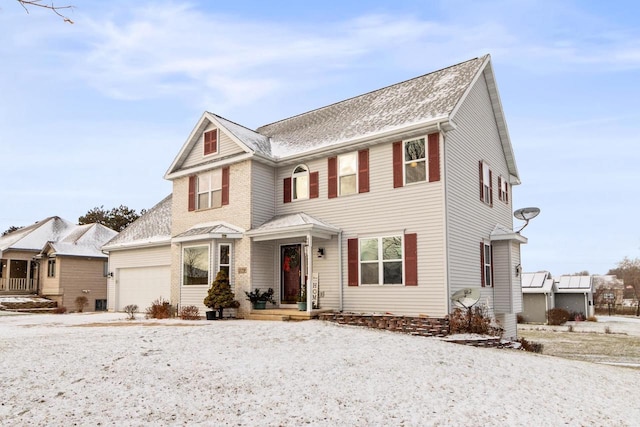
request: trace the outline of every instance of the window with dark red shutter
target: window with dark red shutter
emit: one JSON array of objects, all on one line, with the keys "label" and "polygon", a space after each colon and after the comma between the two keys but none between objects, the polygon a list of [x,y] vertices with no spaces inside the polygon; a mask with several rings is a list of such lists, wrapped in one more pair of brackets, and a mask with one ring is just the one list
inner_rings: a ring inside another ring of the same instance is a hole
[{"label": "window with dark red shutter", "polygon": [[358,286],[359,282],[359,268],[358,245],[358,238],[354,239],[348,239],[348,286]]},{"label": "window with dark red shutter", "polygon": [[310,174],[310,190],[309,188],[310,194],[310,198],[318,198],[319,196],[319,172],[313,172],[311,173]]},{"label": "window with dark red shutter", "polygon": [[195,176],[190,176],[189,178],[188,189],[188,210],[193,212],[196,208],[196,193],[197,177]]},{"label": "window with dark red shutter", "polygon": [[328,198],[336,198],[338,194],[337,179],[337,157],[328,158]]},{"label": "window with dark red shutter", "polygon": [[358,192],[361,193],[369,192],[369,150],[365,149],[358,152]]},{"label": "window with dark red shutter", "polygon": [[417,234],[404,234],[405,264],[405,274],[406,286],[417,286],[418,282],[417,271],[418,267],[417,246]]},{"label": "window with dark red shutter", "polygon": [[212,154],[217,152],[217,136],[218,132],[216,128],[215,130],[208,131],[204,133],[204,155]]},{"label": "window with dark red shutter", "polygon": [[222,187],[221,204],[224,205],[228,205],[229,203],[229,182],[230,176],[229,178],[230,171],[229,167],[226,167],[222,169]]},{"label": "window with dark red shutter", "polygon": [[434,133],[429,135],[428,136],[428,163],[429,182],[435,182],[440,180],[440,166],[439,143],[439,133]]},{"label": "window with dark red shutter", "polygon": [[287,203],[291,202],[292,198],[291,199],[292,193],[292,178],[288,177],[283,180],[283,203]]},{"label": "window with dark red shutter", "polygon": [[394,188],[403,187],[403,145],[402,141],[393,143],[392,147],[393,151],[393,156],[392,160],[393,164],[393,180]]}]

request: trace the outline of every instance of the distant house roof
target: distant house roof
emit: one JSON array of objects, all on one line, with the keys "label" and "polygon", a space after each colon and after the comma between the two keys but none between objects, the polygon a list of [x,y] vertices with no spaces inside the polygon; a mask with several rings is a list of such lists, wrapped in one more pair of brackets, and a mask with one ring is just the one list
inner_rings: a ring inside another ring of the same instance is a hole
[{"label": "distant house roof", "polygon": [[551,293],[554,282],[549,271],[540,271],[540,272],[530,273],[522,273],[521,280],[521,284],[523,293]]},{"label": "distant house roof", "polygon": [[150,209],[143,215],[135,221],[129,225],[115,237],[105,243],[101,250],[108,251],[143,246],[153,246],[169,244],[171,239],[171,217],[172,195],[169,195]]},{"label": "distant house roof", "polygon": [[0,255],[3,251],[14,250],[29,251],[39,253],[45,249],[49,252],[58,255],[104,257],[104,254],[99,250],[103,243],[117,235],[115,231],[98,224],[77,225],[59,217],[53,216],[4,236],[0,237]]},{"label": "distant house roof", "polygon": [[563,275],[559,279],[556,283],[557,292],[564,293],[580,293],[591,292],[593,289],[593,281],[592,276],[585,276]]},{"label": "distant house roof", "polygon": [[490,55],[485,55],[399,83],[263,126],[254,131],[213,113],[205,112],[164,177],[171,178],[176,173],[199,137],[209,123],[214,123],[236,139],[249,154],[257,154],[273,161],[282,161],[326,149],[334,149],[343,145],[347,146],[373,137],[392,136],[396,132],[415,127],[436,126],[439,122],[454,128],[453,121],[458,109],[475,81],[483,76],[487,83],[499,133],[510,173],[519,184],[519,177],[490,61]]}]

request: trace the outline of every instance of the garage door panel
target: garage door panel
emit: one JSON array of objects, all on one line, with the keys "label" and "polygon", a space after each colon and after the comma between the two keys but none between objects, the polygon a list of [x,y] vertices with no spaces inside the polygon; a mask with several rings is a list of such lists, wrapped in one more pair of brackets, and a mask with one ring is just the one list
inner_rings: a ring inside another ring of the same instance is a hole
[{"label": "garage door panel", "polygon": [[152,266],[154,267],[130,268],[126,268],[118,270],[118,278],[116,298],[116,310],[122,311],[126,305],[134,304],[138,306],[139,311],[143,311],[150,306],[153,301],[161,297],[166,300],[170,300],[170,266]]}]

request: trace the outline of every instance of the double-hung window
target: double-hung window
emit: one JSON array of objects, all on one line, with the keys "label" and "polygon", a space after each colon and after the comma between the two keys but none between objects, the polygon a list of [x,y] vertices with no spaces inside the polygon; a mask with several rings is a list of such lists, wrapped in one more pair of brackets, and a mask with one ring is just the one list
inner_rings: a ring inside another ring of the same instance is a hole
[{"label": "double-hung window", "polygon": [[219,250],[219,254],[218,271],[224,271],[230,280],[230,268],[231,262],[230,249],[231,249],[229,244],[221,244],[218,246]]},{"label": "double-hung window", "polygon": [[55,277],[56,258],[50,258],[48,259],[47,268],[47,277]]},{"label": "double-hung window", "polygon": [[493,205],[493,195],[492,176],[492,172],[487,163],[481,161],[479,162],[480,188],[480,200],[485,203],[491,206]]},{"label": "double-hung window", "polygon": [[486,242],[481,242],[480,246],[481,254],[481,283],[483,287],[493,287],[493,253],[491,244]]},{"label": "double-hung window", "polygon": [[357,174],[358,170],[357,161],[357,153],[355,152],[350,153],[338,156],[338,163],[339,195],[344,196],[342,195],[354,194],[358,192],[357,181]]},{"label": "double-hung window", "polygon": [[509,185],[507,181],[504,177],[500,176],[499,176],[498,180],[499,188],[499,200],[504,201],[502,202],[508,203],[509,201],[509,195],[508,197],[509,189],[508,191]]},{"label": "double-hung window", "polygon": [[418,139],[410,140],[404,142],[404,160],[405,182],[407,184],[426,181],[427,175],[426,147],[424,137]]},{"label": "double-hung window", "polygon": [[222,169],[218,169],[211,172],[199,175],[198,178],[197,196],[198,204],[197,209],[217,208],[222,206]]},{"label": "double-hung window", "polygon": [[403,285],[403,247],[402,236],[389,236],[387,237],[361,238],[359,241],[360,245],[360,276],[362,285]]},{"label": "double-hung window", "polygon": [[196,246],[184,247],[182,253],[183,285],[207,285],[209,282],[209,258],[209,245],[202,245],[200,246]]},{"label": "double-hung window", "polygon": [[295,168],[292,176],[293,194],[293,200],[309,199],[309,172],[308,168],[304,165],[300,165]]}]

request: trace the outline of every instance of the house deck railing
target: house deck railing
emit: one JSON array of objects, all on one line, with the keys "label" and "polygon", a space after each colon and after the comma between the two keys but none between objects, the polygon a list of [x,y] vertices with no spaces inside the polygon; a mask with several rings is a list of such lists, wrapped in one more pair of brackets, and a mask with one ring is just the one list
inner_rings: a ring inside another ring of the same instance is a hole
[{"label": "house deck railing", "polygon": [[34,279],[20,278],[0,278],[0,291],[9,292],[26,292],[35,291],[34,283]]}]

